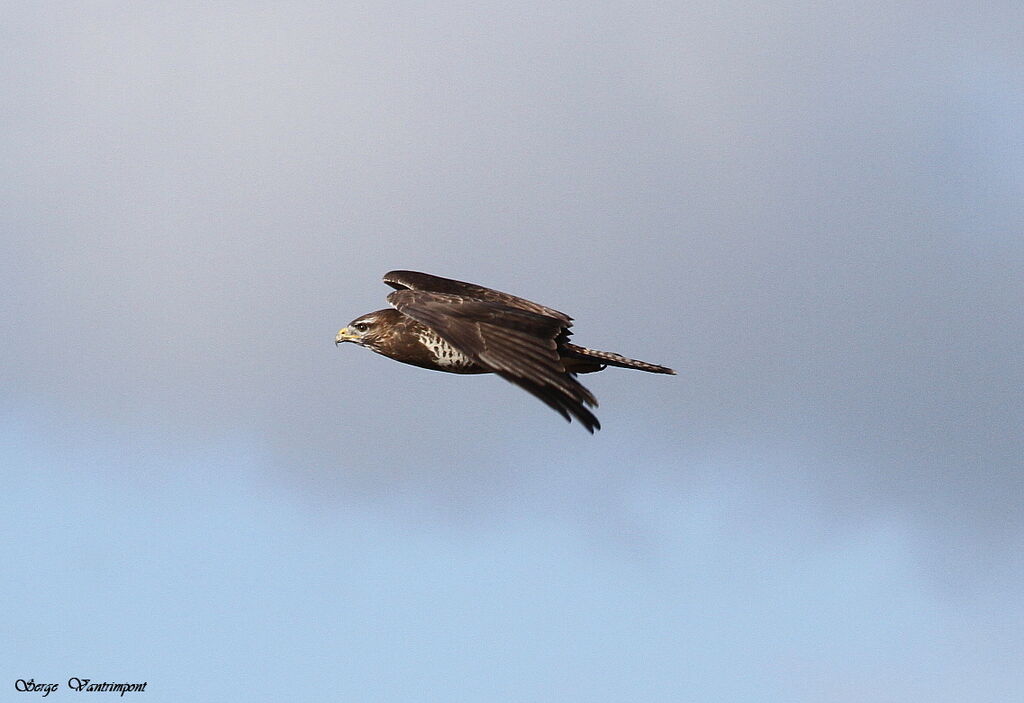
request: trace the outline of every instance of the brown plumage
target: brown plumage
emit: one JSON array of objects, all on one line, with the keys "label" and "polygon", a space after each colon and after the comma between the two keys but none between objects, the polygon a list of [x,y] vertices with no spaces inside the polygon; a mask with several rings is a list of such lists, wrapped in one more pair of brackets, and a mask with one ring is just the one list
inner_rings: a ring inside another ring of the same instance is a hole
[{"label": "brown plumage", "polygon": [[384,282],[397,289],[386,298],[392,307],[363,315],[338,332],[335,343],[354,342],[398,361],[443,372],[467,374],[494,373],[526,390],[570,420],[575,416],[590,433],[601,426],[589,408],[598,404],[593,395],[576,379],[576,374],[600,371],[608,365],[674,375],[673,369],[568,343],[572,319],[568,315],[528,300],[482,286],[411,271],[392,271],[384,276]]}]

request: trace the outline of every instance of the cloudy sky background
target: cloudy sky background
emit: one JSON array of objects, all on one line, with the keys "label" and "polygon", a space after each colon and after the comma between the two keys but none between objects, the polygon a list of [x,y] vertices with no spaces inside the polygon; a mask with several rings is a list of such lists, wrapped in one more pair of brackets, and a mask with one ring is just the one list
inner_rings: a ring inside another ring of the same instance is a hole
[{"label": "cloudy sky background", "polygon": [[[0,10],[1,229],[0,466],[4,494],[0,681],[149,680],[146,700],[447,700],[1008,701],[1024,691],[1024,312],[1024,8],[1010,1],[969,9],[958,3],[359,3],[34,3]],[[500,379],[433,374],[331,341],[348,320],[384,305],[383,272],[413,268],[505,289],[573,314],[579,342],[677,368],[677,378],[614,370],[588,377],[605,428],[593,437]]]}]

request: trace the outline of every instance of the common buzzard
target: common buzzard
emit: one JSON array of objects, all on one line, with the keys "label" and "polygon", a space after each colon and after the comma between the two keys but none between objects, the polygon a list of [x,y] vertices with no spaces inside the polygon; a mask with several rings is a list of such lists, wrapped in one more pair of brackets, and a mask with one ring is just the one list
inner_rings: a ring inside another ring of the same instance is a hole
[{"label": "common buzzard", "polygon": [[655,373],[676,374],[671,368],[630,359],[615,353],[588,349],[569,342],[572,319],[564,313],[512,295],[477,285],[417,272],[397,270],[387,273],[382,280],[396,290],[386,297],[392,308],[375,311],[358,317],[338,332],[334,343],[353,342],[398,361],[438,371],[463,374],[494,373],[530,392],[570,421],[573,416],[591,433],[601,425],[588,407],[599,405],[592,393],[577,380],[576,374],[600,371],[610,365]]}]

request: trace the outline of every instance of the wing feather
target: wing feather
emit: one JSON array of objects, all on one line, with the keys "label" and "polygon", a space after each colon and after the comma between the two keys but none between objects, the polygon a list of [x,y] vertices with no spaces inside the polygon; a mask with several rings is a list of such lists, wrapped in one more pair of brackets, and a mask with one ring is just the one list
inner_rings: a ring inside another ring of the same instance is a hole
[{"label": "wing feather", "polygon": [[475,284],[413,271],[395,270],[384,275],[383,279],[385,283],[399,290],[407,289],[455,295],[482,301],[500,303],[506,306],[557,319],[566,327],[571,326],[572,318],[566,314],[535,302],[500,291]]},{"label": "wing feather", "polygon": [[[387,299],[390,304],[404,314],[427,326],[478,364],[526,390],[568,419],[575,416],[590,433],[601,426],[586,406],[597,406],[596,398],[570,373],[565,372],[559,357],[557,340],[563,339],[570,321],[564,314],[555,312],[555,316],[509,302],[504,293],[482,300],[463,288],[460,293],[418,289],[406,286],[390,294]],[[420,283],[419,279],[405,277],[413,272],[392,272],[385,279],[397,273],[405,283]],[[420,274],[414,274],[445,282],[449,280]],[[531,303],[536,309],[549,309]],[[461,286],[472,285],[450,282]]]},{"label": "wing feather", "polygon": [[557,412],[569,422],[573,416],[591,433],[602,426],[594,414],[582,403],[570,400],[564,395],[550,388],[542,386],[526,379],[511,378],[503,372],[498,372],[499,376],[519,386],[539,399]]}]

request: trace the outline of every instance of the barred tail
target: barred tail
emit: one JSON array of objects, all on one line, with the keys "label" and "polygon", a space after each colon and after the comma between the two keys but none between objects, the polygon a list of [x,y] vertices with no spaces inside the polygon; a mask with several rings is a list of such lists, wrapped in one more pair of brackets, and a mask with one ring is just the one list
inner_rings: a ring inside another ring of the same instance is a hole
[{"label": "barred tail", "polygon": [[615,353],[584,348],[574,344],[566,343],[564,347],[569,356],[579,359],[596,362],[600,364],[640,370],[653,373],[672,374],[677,374],[673,369],[666,367],[628,358]]}]

